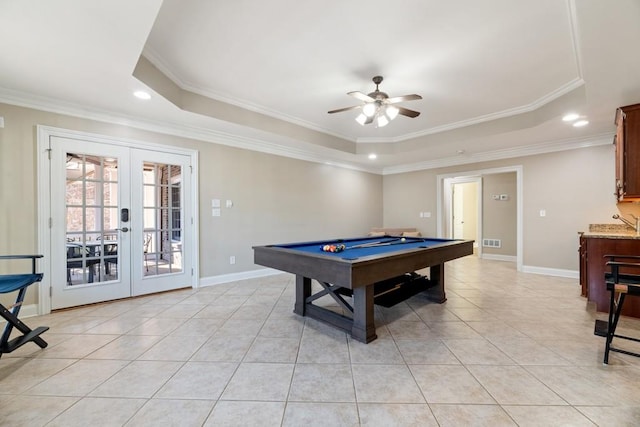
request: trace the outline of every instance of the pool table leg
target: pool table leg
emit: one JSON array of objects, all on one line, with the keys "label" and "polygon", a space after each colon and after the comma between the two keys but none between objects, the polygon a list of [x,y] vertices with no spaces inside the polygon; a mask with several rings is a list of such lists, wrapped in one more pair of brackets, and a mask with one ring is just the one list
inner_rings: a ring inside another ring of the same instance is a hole
[{"label": "pool table leg", "polygon": [[365,343],[369,343],[377,338],[374,320],[374,285],[356,287],[353,291],[353,323],[351,335],[355,340]]},{"label": "pool table leg", "polygon": [[444,264],[438,264],[430,267],[430,282],[435,285],[426,291],[427,298],[435,302],[439,303],[443,303],[446,301],[445,286],[444,268]]},{"label": "pool table leg", "polygon": [[296,275],[296,299],[294,309],[294,313],[302,316],[306,316],[306,302],[307,298],[311,295],[311,279],[300,275]]}]

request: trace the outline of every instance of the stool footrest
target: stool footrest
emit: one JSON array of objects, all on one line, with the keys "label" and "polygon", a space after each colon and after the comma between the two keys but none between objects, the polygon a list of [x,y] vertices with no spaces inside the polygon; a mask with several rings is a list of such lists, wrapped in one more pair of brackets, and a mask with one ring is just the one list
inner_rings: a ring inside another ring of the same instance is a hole
[{"label": "stool footrest", "polygon": [[640,284],[619,280],[618,282],[606,281],[606,288],[608,291],[621,292],[631,295],[640,296]]},{"label": "stool footrest", "polygon": [[[640,285],[640,275],[622,274],[618,274],[617,278],[618,278],[617,282],[622,283],[634,285]],[[616,282],[615,281],[614,275],[610,273],[605,273],[605,280],[607,284]]]},{"label": "stool footrest", "polygon": [[15,338],[0,346],[0,354],[6,353],[10,353],[25,344],[32,341],[34,342],[42,348],[44,348],[48,345],[46,341],[43,340],[38,336],[50,329],[43,326],[34,329],[24,335]]},{"label": "stool footrest", "polygon": [[609,351],[625,354],[632,356],[639,357],[640,357],[640,354],[638,353],[633,352],[617,348],[611,347],[610,346]]}]

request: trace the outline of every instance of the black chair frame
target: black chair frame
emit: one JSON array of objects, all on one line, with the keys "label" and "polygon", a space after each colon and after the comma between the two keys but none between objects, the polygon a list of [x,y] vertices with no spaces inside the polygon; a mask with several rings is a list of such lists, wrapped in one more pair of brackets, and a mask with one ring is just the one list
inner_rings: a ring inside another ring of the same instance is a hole
[{"label": "black chair frame", "polygon": [[[0,260],[10,260],[31,259],[32,263],[31,273],[0,275],[0,293],[8,293],[18,291],[16,302],[8,308],[0,303],[0,314],[7,322],[0,340],[0,357],[5,353],[10,353],[28,342],[33,342],[43,349],[49,344],[39,336],[50,328],[42,326],[33,330],[23,323],[18,317],[27,289],[31,284],[42,281],[43,273],[36,273],[36,260],[43,255],[7,255],[0,256]],[[14,328],[20,331],[22,335],[9,339]]]},{"label": "black chair frame", "polygon": [[613,337],[636,342],[640,342],[639,338],[616,334],[616,329],[618,325],[624,302],[627,295],[632,296],[640,296],[640,256],[630,255],[605,255],[604,257],[610,260],[606,264],[611,270],[605,273],[605,282],[607,290],[610,292],[610,304],[609,308],[608,321],[596,320],[594,334],[605,337],[606,341],[603,364],[609,364],[609,352],[616,352],[633,356],[640,357],[640,353],[634,352],[613,346]]}]

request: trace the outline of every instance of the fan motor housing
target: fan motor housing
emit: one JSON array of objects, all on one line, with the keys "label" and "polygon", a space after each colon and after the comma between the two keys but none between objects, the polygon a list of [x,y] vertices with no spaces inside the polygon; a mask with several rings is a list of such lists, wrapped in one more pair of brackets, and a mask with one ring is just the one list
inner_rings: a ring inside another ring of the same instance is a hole
[{"label": "fan motor housing", "polygon": [[388,98],[388,96],[386,93],[379,91],[376,90],[376,91],[369,93],[368,96],[378,101],[381,101]]}]

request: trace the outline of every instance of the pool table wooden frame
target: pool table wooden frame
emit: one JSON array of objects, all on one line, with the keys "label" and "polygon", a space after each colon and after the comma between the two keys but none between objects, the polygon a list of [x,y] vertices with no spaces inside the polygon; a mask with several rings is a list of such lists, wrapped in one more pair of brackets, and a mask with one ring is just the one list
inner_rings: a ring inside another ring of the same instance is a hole
[{"label": "pool table wooden frame", "polygon": [[[256,264],[296,274],[296,299],[294,311],[298,315],[307,316],[332,325],[351,334],[352,338],[360,342],[369,343],[377,338],[374,321],[374,287],[375,283],[428,267],[430,268],[428,298],[439,303],[446,301],[445,289],[444,262],[473,254],[473,240],[454,240],[425,238],[426,242],[435,240],[439,242],[426,247],[405,249],[400,245],[391,247],[382,254],[365,256],[354,259],[346,259],[320,252],[314,253],[294,249],[300,245],[324,245],[324,241],[261,246],[254,246],[254,260]],[[313,304],[314,300],[325,295],[329,295],[348,311],[352,313],[351,318]],[[352,305],[347,304],[336,291],[339,287],[352,290]],[[311,279],[318,281],[325,289],[311,296]]]}]

